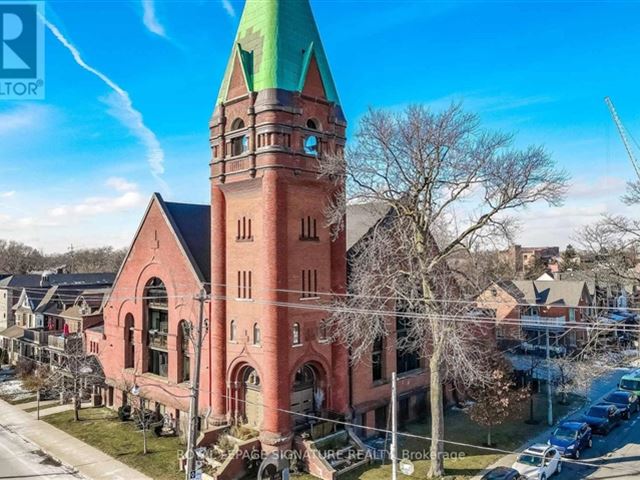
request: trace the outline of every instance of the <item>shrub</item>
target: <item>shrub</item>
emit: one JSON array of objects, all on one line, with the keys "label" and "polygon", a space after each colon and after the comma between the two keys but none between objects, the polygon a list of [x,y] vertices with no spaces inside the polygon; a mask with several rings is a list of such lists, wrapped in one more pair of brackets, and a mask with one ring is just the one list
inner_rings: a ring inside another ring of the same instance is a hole
[{"label": "shrub", "polygon": [[130,420],[131,416],[131,406],[127,405],[126,405],[119,407],[117,412],[119,420],[125,422],[126,421]]}]

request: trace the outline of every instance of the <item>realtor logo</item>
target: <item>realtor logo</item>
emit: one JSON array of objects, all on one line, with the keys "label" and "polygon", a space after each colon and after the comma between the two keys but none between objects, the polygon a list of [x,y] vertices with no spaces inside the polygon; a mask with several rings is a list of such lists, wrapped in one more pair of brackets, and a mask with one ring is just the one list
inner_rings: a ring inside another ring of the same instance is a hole
[{"label": "realtor logo", "polygon": [[0,1],[0,100],[42,99],[44,95],[44,18],[42,12],[42,2],[36,1],[12,2]]}]

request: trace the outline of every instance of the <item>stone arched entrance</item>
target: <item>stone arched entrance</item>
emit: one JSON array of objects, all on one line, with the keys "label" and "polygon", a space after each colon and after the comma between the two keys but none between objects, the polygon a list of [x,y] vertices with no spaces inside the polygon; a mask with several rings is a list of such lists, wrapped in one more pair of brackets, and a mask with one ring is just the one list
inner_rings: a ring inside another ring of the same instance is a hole
[{"label": "stone arched entrance", "polygon": [[238,424],[245,424],[253,428],[260,429],[264,416],[263,400],[261,379],[257,371],[248,364],[245,364],[235,370],[235,374],[233,379],[230,383],[230,401],[229,410],[231,418]]},{"label": "stone arched entrance", "polygon": [[[290,410],[296,413],[306,415],[312,415],[320,413],[326,406],[327,397],[326,384],[326,377],[322,368],[314,363],[309,362],[302,365],[295,373],[292,385]],[[309,422],[307,417],[293,415],[293,419],[294,425],[301,425]]]}]

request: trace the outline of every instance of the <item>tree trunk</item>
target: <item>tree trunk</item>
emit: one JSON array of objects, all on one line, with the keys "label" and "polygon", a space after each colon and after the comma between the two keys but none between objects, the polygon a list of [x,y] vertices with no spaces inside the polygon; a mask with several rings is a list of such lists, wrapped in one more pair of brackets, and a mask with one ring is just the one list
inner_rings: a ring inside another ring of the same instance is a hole
[{"label": "tree trunk", "polygon": [[492,446],[492,429],[491,425],[489,425],[487,435],[487,446],[490,447]]},{"label": "tree trunk", "polygon": [[444,476],[444,461],[443,456],[444,446],[442,441],[444,440],[444,417],[443,394],[441,367],[441,354],[434,351],[430,360],[430,378],[431,420],[431,445],[430,452],[431,464],[429,472],[429,478],[436,478]]},{"label": "tree trunk", "polygon": [[143,433],[143,455],[146,455],[147,453],[147,432],[146,425],[144,425],[144,418],[143,421],[143,429],[142,427]]},{"label": "tree trunk", "polygon": [[80,400],[77,395],[74,395],[73,399],[74,417],[75,421],[79,421],[80,420],[79,416],[80,404]]}]

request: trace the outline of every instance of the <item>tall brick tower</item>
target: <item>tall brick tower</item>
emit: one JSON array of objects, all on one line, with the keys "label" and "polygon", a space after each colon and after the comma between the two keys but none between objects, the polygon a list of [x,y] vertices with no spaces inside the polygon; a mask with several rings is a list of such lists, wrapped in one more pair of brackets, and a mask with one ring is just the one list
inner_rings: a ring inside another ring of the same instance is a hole
[{"label": "tall brick tower", "polygon": [[270,450],[288,448],[295,427],[306,419],[286,412],[347,413],[349,407],[347,354],[342,347],[330,343],[322,323],[327,314],[319,309],[321,293],[345,291],[345,238],[332,239],[323,212],[328,199],[336,193],[334,185],[318,177],[317,168],[325,155],[343,152],[346,124],[332,76],[308,0],[247,0],[210,125],[211,150],[212,227],[211,396],[214,417],[251,424],[260,429],[263,448]]}]

